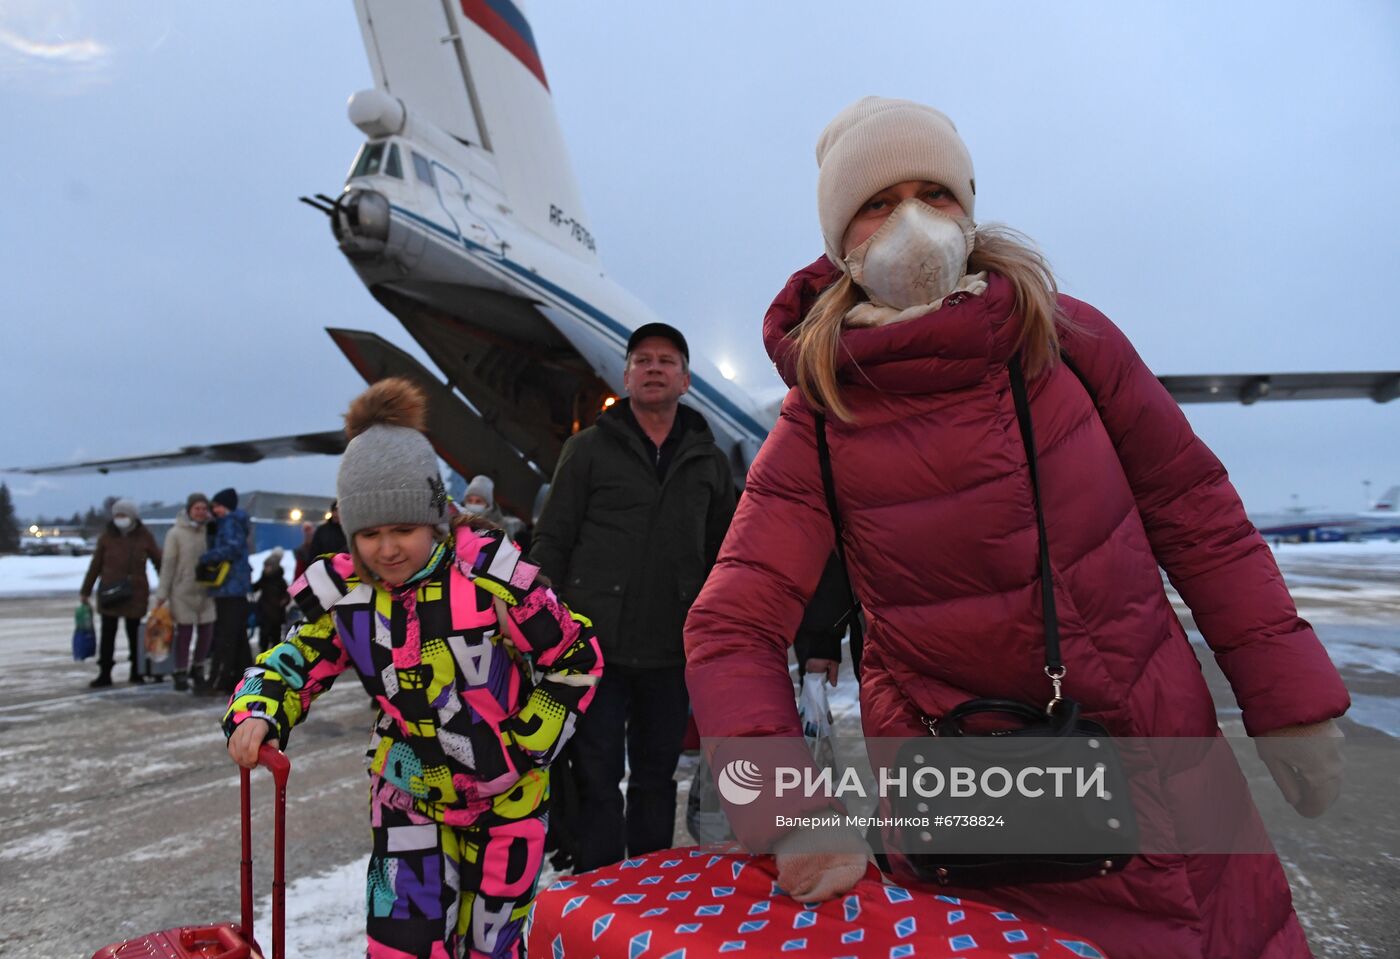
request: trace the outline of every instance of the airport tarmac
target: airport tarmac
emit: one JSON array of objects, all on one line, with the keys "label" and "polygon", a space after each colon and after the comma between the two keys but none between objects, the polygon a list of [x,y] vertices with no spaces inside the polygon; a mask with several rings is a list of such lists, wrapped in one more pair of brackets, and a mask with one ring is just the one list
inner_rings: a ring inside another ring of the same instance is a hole
[{"label": "airport tarmac", "polygon": [[[82,959],[106,943],[156,928],[236,919],[238,858],[237,771],[226,757],[217,723],[222,701],[174,693],[168,684],[126,686],[124,663],[111,690],[87,690],[94,666],[70,661],[71,594],[0,597],[0,755],[0,780],[10,798],[0,816],[0,955],[12,959]],[[1400,956],[1400,808],[1393,802],[1400,737],[1400,547],[1339,545],[1281,548],[1278,556],[1304,616],[1313,622],[1343,673],[1356,703],[1345,727],[1354,744],[1343,800],[1322,820],[1307,824],[1284,805],[1260,767],[1247,767],[1293,887],[1296,906],[1319,958]],[[347,676],[316,708],[291,741],[293,768],[288,808],[289,954],[305,959],[350,955],[362,948],[363,866],[368,841],[362,756],[372,713],[356,681]],[[853,679],[845,673],[832,698],[839,736],[858,735]],[[260,929],[267,929],[271,823],[256,845]],[[1238,733],[1238,714],[1208,653],[1202,659],[1227,733]],[[269,781],[260,774],[253,797],[264,809],[270,803]],[[683,800],[695,759],[687,757],[679,773]]]}]

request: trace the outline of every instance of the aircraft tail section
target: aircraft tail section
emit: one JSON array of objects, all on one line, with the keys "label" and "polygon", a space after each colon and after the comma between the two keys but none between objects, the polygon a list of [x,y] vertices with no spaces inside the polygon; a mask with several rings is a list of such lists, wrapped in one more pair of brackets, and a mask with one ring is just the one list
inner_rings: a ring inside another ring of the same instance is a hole
[{"label": "aircraft tail section", "polygon": [[492,163],[510,215],[551,244],[583,262],[597,264],[596,250],[567,154],[544,69],[529,23],[516,0],[356,0],[356,8],[376,85],[402,101],[409,112],[439,128]]},{"label": "aircraft tail section", "polygon": [[1375,511],[1382,512],[1393,512],[1400,511],[1400,484],[1391,487],[1375,501],[1371,508]]}]

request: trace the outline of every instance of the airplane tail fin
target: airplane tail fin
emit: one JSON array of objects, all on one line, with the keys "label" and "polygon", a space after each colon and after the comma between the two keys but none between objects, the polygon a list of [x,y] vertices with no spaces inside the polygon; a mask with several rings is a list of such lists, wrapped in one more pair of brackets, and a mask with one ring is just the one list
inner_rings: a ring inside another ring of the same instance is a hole
[{"label": "airplane tail fin", "polygon": [[1375,501],[1371,508],[1375,511],[1393,512],[1400,508],[1400,485],[1396,485],[1391,487]]},{"label": "airplane tail fin", "polygon": [[429,122],[490,161],[509,210],[521,224],[573,257],[594,264],[597,257],[534,36],[517,0],[356,0],[355,4],[376,86],[399,98],[412,114]]}]

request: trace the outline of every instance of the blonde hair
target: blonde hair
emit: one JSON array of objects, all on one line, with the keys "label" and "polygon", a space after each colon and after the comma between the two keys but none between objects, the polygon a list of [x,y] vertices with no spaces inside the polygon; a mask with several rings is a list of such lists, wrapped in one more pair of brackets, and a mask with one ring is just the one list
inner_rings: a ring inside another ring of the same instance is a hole
[{"label": "blonde hair", "polygon": [[[1027,377],[1034,377],[1050,369],[1058,358],[1060,328],[1068,323],[1057,306],[1058,287],[1048,262],[1027,236],[1003,225],[978,226],[973,250],[966,269],[970,273],[986,271],[1000,275],[1012,284],[1015,297],[1014,309],[1021,322],[1015,346],[1021,353]],[[788,335],[795,341],[797,384],[805,399],[814,407],[849,423],[855,417],[842,398],[836,372],[841,329],[846,315],[864,296],[844,270],[833,284],[821,293],[804,319]]]}]

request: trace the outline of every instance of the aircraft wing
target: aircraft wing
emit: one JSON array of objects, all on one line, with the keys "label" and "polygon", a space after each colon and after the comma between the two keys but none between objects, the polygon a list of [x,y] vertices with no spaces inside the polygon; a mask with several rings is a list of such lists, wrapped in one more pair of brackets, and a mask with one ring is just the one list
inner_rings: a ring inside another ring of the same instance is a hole
[{"label": "aircraft wing", "polygon": [[[328,328],[330,335],[368,383],[390,375],[406,376],[426,388],[430,402],[430,432],[438,454],[464,476],[485,472],[496,479],[498,497],[520,515],[527,515],[545,476],[482,417],[408,354],[372,333]],[[1381,404],[1400,397],[1400,371],[1378,372],[1166,375],[1157,377],[1179,403],[1253,403],[1263,400],[1370,399]],[[28,467],[8,467],[0,471],[34,475],[53,475],[118,472],[213,463],[252,463],[267,459],[306,455],[340,455],[347,443],[341,429],[243,441],[188,446],[169,452]],[[538,449],[543,469],[552,469],[552,449]],[[438,352],[434,339],[423,335],[426,347]],[[518,430],[517,424],[501,422],[513,434]]]},{"label": "aircraft wing", "polygon": [[1263,400],[1305,400],[1367,398],[1379,403],[1389,402],[1400,396],[1400,371],[1376,372],[1286,373],[1273,374],[1173,375],[1157,377],[1179,403],[1218,403],[1237,402],[1247,405]]},{"label": "aircraft wing", "polygon": [[316,454],[337,455],[344,451],[346,441],[343,431],[314,432],[262,439],[205,445],[186,446],[172,452],[31,467],[10,467],[4,471],[34,475],[43,475],[116,472],[213,463],[254,463],[264,459]]},{"label": "aircraft wing", "polygon": [[[496,481],[496,499],[508,510],[520,516],[530,516],[538,493],[548,478],[488,423],[486,418],[407,353],[373,333],[343,329],[327,329],[333,340],[368,384],[390,376],[403,376],[417,383],[427,393],[429,410],[428,435],[440,457],[464,477],[484,472]],[[4,471],[36,475],[100,473],[211,463],[253,463],[265,459],[312,454],[340,455],[347,444],[342,429],[247,441],[185,447],[171,452],[32,467],[13,467]]]}]

